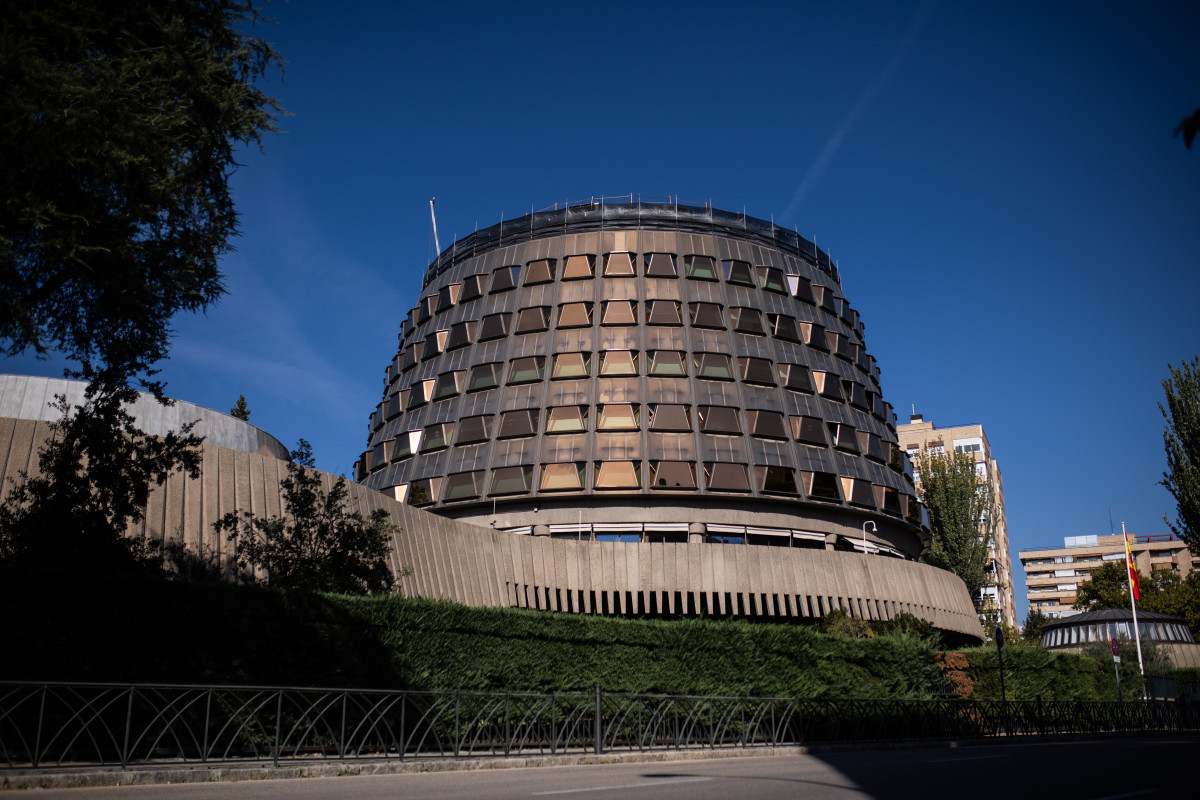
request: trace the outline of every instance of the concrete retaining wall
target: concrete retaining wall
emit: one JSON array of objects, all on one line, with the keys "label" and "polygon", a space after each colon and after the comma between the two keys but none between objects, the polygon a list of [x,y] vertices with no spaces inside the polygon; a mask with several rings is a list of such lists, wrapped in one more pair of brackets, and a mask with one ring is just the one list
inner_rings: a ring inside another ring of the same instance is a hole
[{"label": "concrete retaining wall", "polygon": [[[383,508],[400,530],[393,535],[392,569],[409,566],[413,574],[400,578],[401,589],[408,596],[447,599],[475,606],[516,606],[585,613],[689,612],[739,616],[818,617],[842,607],[854,618],[889,619],[901,612],[909,612],[944,630],[981,637],[982,632],[964,583],[952,574],[917,562],[849,552],[727,544],[583,542],[504,533],[430,514],[355,483],[349,485],[351,501],[365,514]],[[276,516],[282,513],[279,483],[287,474],[284,460],[205,444],[201,475],[194,480],[177,474],[152,494],[145,520],[129,532],[158,542],[178,538],[194,546],[203,544],[228,559],[230,545],[212,531],[212,523],[230,510],[248,510],[257,515]],[[46,421],[0,419],[0,469],[7,480],[20,469],[36,469],[36,449],[50,430]],[[327,490],[337,478],[321,473]]]}]

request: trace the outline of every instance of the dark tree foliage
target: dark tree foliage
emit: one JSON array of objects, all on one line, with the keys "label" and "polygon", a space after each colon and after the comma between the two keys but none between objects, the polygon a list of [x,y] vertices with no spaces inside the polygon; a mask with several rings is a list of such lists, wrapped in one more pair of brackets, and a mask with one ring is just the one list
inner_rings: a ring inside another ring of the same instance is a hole
[{"label": "dark tree foliage", "polygon": [[1162,483],[1176,500],[1177,519],[1173,524],[1164,513],[1164,520],[1175,534],[1186,543],[1193,553],[1200,555],[1200,357],[1195,357],[1191,363],[1185,362],[1178,368],[1168,365],[1172,376],[1162,383],[1166,398],[1166,407],[1159,403],[1160,411],[1167,422],[1163,435],[1167,461],[1167,471],[1163,473]]},{"label": "dark tree foliage", "polygon": [[234,406],[230,409],[230,416],[243,421],[248,421],[250,417],[251,411],[244,396],[240,394],[238,399]]},{"label": "dark tree foliage", "polygon": [[[1092,571],[1089,580],[1079,583],[1076,592],[1075,608],[1085,610],[1117,609],[1130,608],[1129,575],[1123,560],[1111,561]],[[1154,589],[1139,571],[1139,583],[1142,588],[1143,606]]]},{"label": "dark tree foliage", "polygon": [[1183,119],[1175,131],[1176,136],[1182,135],[1186,148],[1190,150],[1198,132],[1200,132],[1200,109],[1197,109],[1192,115]]},{"label": "dark tree foliage", "polygon": [[995,524],[992,487],[988,481],[977,473],[974,459],[970,454],[955,452],[937,455],[922,450],[917,464],[920,474],[918,491],[929,512],[932,541],[930,548],[922,556],[922,561],[954,573],[964,581],[973,599],[987,582],[986,569],[989,548]]},{"label": "dark tree foliage", "polygon": [[57,406],[64,414],[39,454],[39,472],[33,476],[23,472],[0,508],[0,560],[26,566],[49,565],[103,569],[138,569],[150,561],[141,541],[124,536],[129,525],[142,520],[151,486],[164,483],[172,472],[183,472],[195,478],[199,473],[201,438],[191,434],[191,423],[178,432],[155,438],[140,432],[124,405],[136,399],[137,392],[119,381],[93,380],[87,387],[84,403],[71,409],[61,395]]},{"label": "dark tree foliage", "polygon": [[288,477],[281,482],[286,518],[263,519],[248,512],[228,514],[212,526],[217,533],[224,533],[234,545],[239,568],[252,574],[256,571],[262,572],[261,583],[276,588],[331,592],[343,594],[363,594],[390,591],[396,581],[388,565],[389,536],[395,529],[384,510],[375,510],[368,519],[346,508],[348,491],[345,479],[339,478],[327,494],[323,489],[321,475],[315,470],[310,444],[301,438],[288,466]]},{"label": "dark tree foliage", "polygon": [[202,310],[223,292],[217,258],[228,251],[238,223],[228,185],[238,145],[257,144],[274,125],[279,106],[252,83],[281,60],[269,44],[242,31],[261,19],[252,3],[233,0],[7,0],[0,29],[0,319],[0,341],[8,353],[57,350],[78,363],[116,364],[135,351],[149,365],[166,356],[171,318],[176,312]]},{"label": "dark tree foliage", "polygon": [[1030,608],[1021,632],[1021,639],[1025,642],[1031,644],[1039,644],[1043,626],[1048,622],[1050,618],[1036,608]]},{"label": "dark tree foliage", "polygon": [[238,221],[228,187],[238,146],[257,143],[274,128],[278,105],[252,84],[281,60],[267,43],[242,32],[261,18],[251,2],[235,0],[7,0],[0,23],[0,349],[7,353],[59,351],[79,367],[67,375],[88,380],[87,403],[65,415],[40,457],[41,473],[14,489],[2,507],[3,553],[10,558],[67,560],[99,566],[126,563],[137,555],[123,536],[126,525],[141,518],[151,483],[161,483],[172,470],[196,472],[198,439],[189,430],[160,439],[143,436],[123,407],[137,395],[127,387],[136,381],[167,405],[154,365],[167,355],[173,314],[204,309],[223,292],[217,258],[229,251]]}]

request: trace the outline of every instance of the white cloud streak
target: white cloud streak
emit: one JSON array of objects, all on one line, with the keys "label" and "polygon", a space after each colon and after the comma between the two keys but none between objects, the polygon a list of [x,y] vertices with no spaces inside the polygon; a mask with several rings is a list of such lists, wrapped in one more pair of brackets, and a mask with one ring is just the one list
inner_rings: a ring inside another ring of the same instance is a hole
[{"label": "white cloud streak", "polygon": [[790,202],[779,218],[784,221],[793,220],[807,196],[817,186],[845,140],[862,115],[882,90],[912,49],[932,13],[935,3],[925,1],[914,12],[913,17],[891,60],[866,88],[829,137],[795,191]]}]

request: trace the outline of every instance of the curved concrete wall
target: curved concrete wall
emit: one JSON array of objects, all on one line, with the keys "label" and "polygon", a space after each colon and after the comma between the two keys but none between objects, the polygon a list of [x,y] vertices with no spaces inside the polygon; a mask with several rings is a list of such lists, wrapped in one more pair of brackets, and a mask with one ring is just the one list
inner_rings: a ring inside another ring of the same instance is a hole
[{"label": "curved concrete wall", "polygon": [[[207,408],[178,400],[171,406],[164,406],[148,394],[139,393],[138,400],[128,408],[143,431],[154,436],[178,430],[187,422],[198,421],[193,432],[204,437],[207,444],[250,453],[258,453],[286,460],[290,455],[288,449],[272,435],[249,423]],[[58,395],[64,395],[71,406],[83,404],[86,382],[17,375],[0,375],[0,417],[55,422],[61,418],[61,414],[53,405]]]},{"label": "curved concrete wall", "polygon": [[[888,557],[845,552],[703,543],[594,543],[506,533],[445,518],[407,505],[358,484],[349,483],[350,498],[364,514],[383,508],[400,530],[393,535],[392,568],[412,567],[412,574],[400,578],[400,589],[408,596],[447,599],[469,605],[530,607],[572,612],[630,614],[653,611],[737,616],[820,617],[833,608],[844,608],[855,618],[888,619],[905,610],[945,630],[980,637],[982,633],[965,585],[956,576],[926,565]],[[276,516],[282,513],[279,483],[287,475],[287,463],[269,456],[204,445],[201,474],[193,480],[177,474],[152,494],[145,519],[129,534],[159,541],[173,539],[204,546],[228,558],[230,545],[212,531],[212,522],[231,510],[248,510],[257,515]],[[0,419],[0,469],[7,480],[22,469],[36,470],[36,450],[49,431],[48,422]],[[337,478],[321,473],[327,489]]]}]

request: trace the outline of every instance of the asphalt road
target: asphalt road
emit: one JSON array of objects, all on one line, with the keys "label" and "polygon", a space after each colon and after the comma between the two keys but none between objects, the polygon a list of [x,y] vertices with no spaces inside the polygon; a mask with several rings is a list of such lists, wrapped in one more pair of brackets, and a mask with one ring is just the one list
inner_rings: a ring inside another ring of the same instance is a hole
[{"label": "asphalt road", "polygon": [[1200,740],[1191,736],[905,750],[861,751],[824,754],[627,764],[303,779],[35,791],[36,798],[79,798],[85,795],[116,800],[198,800],[234,798],[350,798],[364,800],[407,798],[493,800],[524,798],[531,800],[713,800],[717,798],[845,800],[852,798],[952,798],[1022,800],[1117,800],[1126,798],[1197,797],[1194,760]]}]

